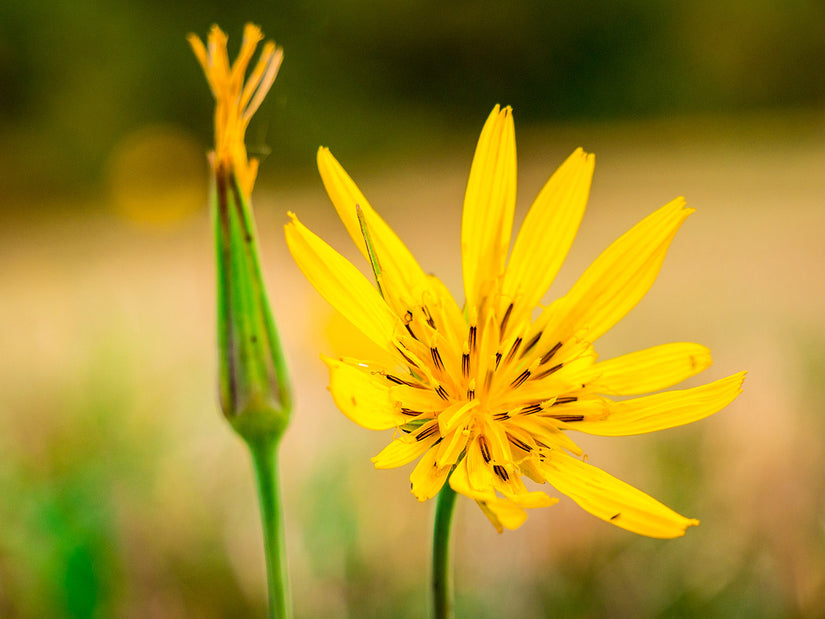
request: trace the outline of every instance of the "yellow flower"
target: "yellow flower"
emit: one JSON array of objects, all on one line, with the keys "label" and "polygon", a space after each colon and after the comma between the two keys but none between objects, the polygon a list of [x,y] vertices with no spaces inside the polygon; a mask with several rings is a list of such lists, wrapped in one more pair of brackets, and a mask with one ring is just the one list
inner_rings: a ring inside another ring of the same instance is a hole
[{"label": "yellow flower", "polygon": [[227,36],[216,24],[212,27],[205,46],[196,35],[190,34],[187,38],[205,73],[216,102],[215,115],[215,151],[209,155],[216,178],[220,179],[233,170],[245,199],[249,198],[257,174],[258,159],[248,159],[244,141],[245,132],[252,117],[259,107],[274,82],[283,59],[283,51],[270,41],[264,45],[258,62],[247,79],[246,72],[259,42],[264,38],[260,28],[252,24],[246,24],[239,53],[234,63],[230,65],[227,49]]},{"label": "yellow flower", "polygon": [[526,488],[522,476],[539,483],[548,482],[599,518],[636,533],[665,539],[681,535],[698,520],[685,518],[644,493],[582,461],[583,452],[568,435],[570,429],[606,437],[645,433],[690,423],[720,410],[740,394],[744,372],[700,387],[616,401],[605,396],[642,394],[665,389],[707,368],[711,362],[709,351],[698,344],[678,343],[662,345],[598,363],[592,344],[634,307],[652,285],[674,234],[691,212],[680,198],[660,208],[611,245],[588,269],[568,293],[532,317],[570,247],[585,209],[595,158],[577,149],[549,179],[526,216],[508,261],[516,188],[516,149],[511,109],[495,107],[483,128],[471,169],[463,209],[462,248],[465,300],[463,312],[438,278],[424,273],[405,246],[375,211],[327,149],[319,149],[318,164],[326,190],[356,244],[371,264],[377,280],[378,291],[351,264],[292,216],[285,233],[292,256],[314,287],[356,327],[396,359],[391,365],[348,359],[325,359],[330,371],[330,390],[337,406],[351,419],[369,430],[396,429],[394,440],[372,460],[377,468],[398,467],[421,457],[411,476],[413,494],[422,502],[436,495],[448,479],[452,489],[475,500],[499,531],[520,526],[526,518],[525,509],[549,505],[558,500]]}]

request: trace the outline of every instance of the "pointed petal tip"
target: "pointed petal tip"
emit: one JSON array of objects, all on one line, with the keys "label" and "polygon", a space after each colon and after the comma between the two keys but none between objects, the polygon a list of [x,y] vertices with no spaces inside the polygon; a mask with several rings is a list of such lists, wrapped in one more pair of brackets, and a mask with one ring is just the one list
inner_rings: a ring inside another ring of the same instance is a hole
[{"label": "pointed petal tip", "polygon": [[324,146],[319,146],[316,155],[316,160],[319,166],[323,160],[324,162],[328,158],[332,158],[332,156],[329,148]]},{"label": "pointed petal tip", "polygon": [[685,518],[682,529],[670,532],[669,534],[649,535],[647,536],[662,539],[675,539],[685,536],[688,528],[700,525],[700,520],[693,518]]}]

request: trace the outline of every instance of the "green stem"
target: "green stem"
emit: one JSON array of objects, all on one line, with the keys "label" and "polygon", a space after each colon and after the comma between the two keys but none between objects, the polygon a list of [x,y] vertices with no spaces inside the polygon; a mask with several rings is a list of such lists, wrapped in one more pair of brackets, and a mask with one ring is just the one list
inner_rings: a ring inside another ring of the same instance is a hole
[{"label": "green stem", "polygon": [[451,523],[457,494],[446,482],[436,499],[435,520],[433,534],[432,567],[433,615],[435,619],[451,619],[454,615],[454,601],[450,544]]},{"label": "green stem", "polygon": [[257,441],[249,441],[248,445],[250,449],[256,476],[261,512],[267,572],[269,599],[269,618],[274,619],[286,619],[291,616],[291,605],[284,538],[283,519],[279,490],[278,465],[277,453],[278,443],[277,439],[265,439]]}]

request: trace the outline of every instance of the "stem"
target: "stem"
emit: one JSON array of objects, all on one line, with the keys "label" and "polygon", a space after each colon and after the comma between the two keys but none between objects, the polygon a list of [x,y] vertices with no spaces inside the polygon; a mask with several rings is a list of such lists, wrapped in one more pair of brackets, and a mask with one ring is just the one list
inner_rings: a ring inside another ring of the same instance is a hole
[{"label": "stem", "polygon": [[266,562],[269,599],[269,619],[286,619],[291,616],[291,606],[284,537],[283,520],[278,481],[277,439],[267,438],[248,442],[255,471],[260,504]]},{"label": "stem", "polygon": [[432,577],[433,603],[434,619],[451,619],[454,615],[454,599],[452,577],[452,568],[450,554],[450,542],[451,522],[457,495],[447,482],[436,498],[435,519],[433,534]]}]

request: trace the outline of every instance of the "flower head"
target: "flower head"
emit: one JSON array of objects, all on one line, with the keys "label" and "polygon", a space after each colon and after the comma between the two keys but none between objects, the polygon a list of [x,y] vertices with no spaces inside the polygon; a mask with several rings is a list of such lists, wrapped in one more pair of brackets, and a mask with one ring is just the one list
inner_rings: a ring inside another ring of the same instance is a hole
[{"label": "flower head", "polygon": [[283,59],[283,51],[270,41],[264,45],[259,60],[247,79],[246,72],[258,44],[264,38],[260,28],[250,23],[245,26],[240,51],[234,63],[230,65],[227,49],[227,36],[217,25],[213,26],[208,36],[206,47],[195,34],[189,34],[187,38],[205,73],[216,102],[214,119],[215,127],[215,149],[209,158],[217,178],[231,170],[235,175],[245,198],[249,198],[257,174],[258,159],[248,159],[244,138],[250,120],[259,107],[274,82]]},{"label": "flower head", "polygon": [[420,458],[411,475],[413,494],[422,502],[438,493],[444,483],[476,501],[498,530],[518,527],[526,518],[525,509],[549,505],[557,501],[542,492],[528,490],[522,478],[552,485],[597,517],[636,533],[663,538],[677,537],[699,521],[685,518],[644,493],[582,461],[583,452],[569,436],[569,430],[605,436],[633,435],[674,427],[704,418],[728,404],[740,393],[744,372],[700,387],[616,401],[607,396],[639,395],[668,388],[711,365],[709,350],[695,343],[666,344],[598,363],[593,344],[635,306],[652,285],[675,233],[692,211],[678,198],[644,219],[601,254],[568,293],[533,316],[571,245],[586,206],[595,158],[577,149],[550,178],[529,210],[508,260],[516,189],[516,149],[511,109],[495,107],[483,128],[471,169],[464,204],[461,238],[465,295],[463,311],[438,278],[424,273],[405,246],[373,209],[327,148],[318,150],[318,165],[325,187],[348,231],[374,270],[378,291],[357,269],[292,216],[285,233],[293,257],[315,288],[353,324],[394,358],[394,364],[327,358],[333,400],[350,419],[371,430],[396,429],[392,442],[372,460],[378,468],[398,467]]}]

